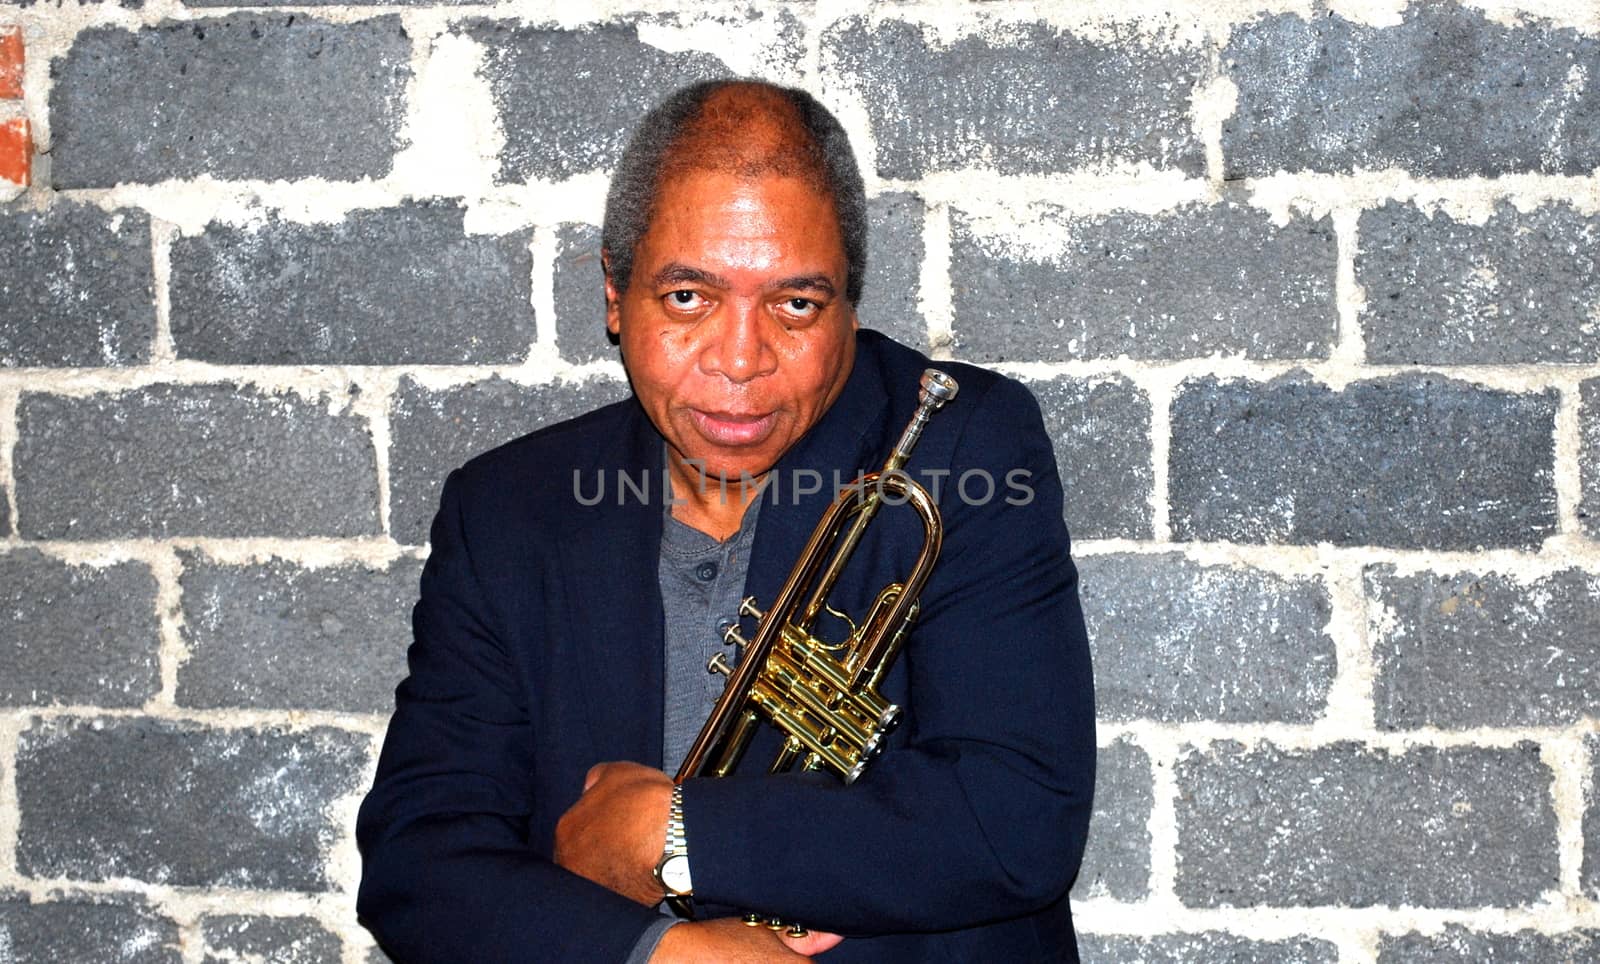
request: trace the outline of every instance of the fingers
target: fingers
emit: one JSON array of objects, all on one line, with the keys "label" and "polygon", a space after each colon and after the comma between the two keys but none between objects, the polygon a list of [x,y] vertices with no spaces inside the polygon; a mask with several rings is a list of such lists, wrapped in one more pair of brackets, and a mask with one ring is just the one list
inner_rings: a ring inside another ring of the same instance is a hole
[{"label": "fingers", "polygon": [[844,940],[841,935],[826,932],[811,930],[804,938],[793,938],[779,932],[780,939],[793,952],[808,957],[819,955],[833,948]]}]

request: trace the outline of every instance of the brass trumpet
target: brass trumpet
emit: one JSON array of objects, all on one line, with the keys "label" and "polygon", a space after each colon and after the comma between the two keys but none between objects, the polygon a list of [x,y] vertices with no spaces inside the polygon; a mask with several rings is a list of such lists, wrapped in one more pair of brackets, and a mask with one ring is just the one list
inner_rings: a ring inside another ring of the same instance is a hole
[{"label": "brass trumpet", "polygon": [[[939,555],[944,525],[928,491],[902,471],[932,414],[957,395],[958,385],[948,374],[929,368],[922,374],[918,408],[882,469],[861,476],[838,496],[819,522],[773,603],[763,613],[752,598],[744,599],[740,613],[760,620],[753,638],[747,641],[734,625],[724,633],[724,640],[740,650],[737,666],[730,666],[720,653],[711,659],[707,670],[727,676],[729,681],[675,777],[675,782],[698,776],[724,777],[735,768],[762,720],[777,727],[786,739],[769,772],[778,773],[795,768],[833,771],[849,785],[882,749],[884,739],[901,712],[876,690],[917,613],[919,596]],[[914,565],[904,581],[887,585],[878,595],[865,617],[843,643],[831,645],[814,636],[813,625],[824,610],[851,621],[828,605],[828,596],[887,494],[912,508],[923,521],[925,538]]]}]

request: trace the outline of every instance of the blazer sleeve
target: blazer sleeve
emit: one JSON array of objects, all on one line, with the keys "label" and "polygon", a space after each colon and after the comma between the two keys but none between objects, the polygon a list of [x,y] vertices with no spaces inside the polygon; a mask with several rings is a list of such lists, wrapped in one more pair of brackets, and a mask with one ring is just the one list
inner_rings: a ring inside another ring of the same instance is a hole
[{"label": "blazer sleeve", "polygon": [[414,640],[408,652],[409,676],[400,686],[373,784],[358,813],[357,838],[363,861],[357,908],[361,919],[398,964],[439,961],[623,961],[637,939],[660,915],[552,864],[527,838],[533,771],[526,694],[481,591],[463,521],[463,478],[459,469],[448,477],[431,533],[431,552],[423,571],[420,598],[413,611]]},{"label": "blazer sleeve", "polygon": [[861,936],[967,927],[1029,914],[1060,899],[1074,879],[1086,839],[1095,761],[1094,712],[1090,660],[1062,512],[1061,483],[1037,404],[1021,384],[1002,379],[981,398],[954,449],[951,484],[972,467],[989,472],[996,485],[993,499],[941,498],[947,529],[943,555],[923,595],[924,609],[899,658],[908,664],[912,728],[905,745],[891,746],[853,786],[799,774],[690,780],[685,785],[685,816],[697,897],[778,915],[826,930]]}]

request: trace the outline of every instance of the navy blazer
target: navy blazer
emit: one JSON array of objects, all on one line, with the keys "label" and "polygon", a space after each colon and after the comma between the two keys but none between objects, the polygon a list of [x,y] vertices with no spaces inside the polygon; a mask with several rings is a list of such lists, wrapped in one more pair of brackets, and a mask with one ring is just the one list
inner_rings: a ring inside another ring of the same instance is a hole
[{"label": "navy blazer", "polygon": [[[959,397],[933,417],[906,470],[937,492],[946,530],[941,560],[922,596],[922,613],[882,688],[905,712],[884,753],[852,787],[818,774],[767,775],[777,736],[767,727],[730,778],[685,782],[685,812],[697,903],[717,913],[749,908],[848,936],[824,961],[1077,961],[1067,893],[1081,858],[1090,810],[1095,750],[1091,672],[1054,458],[1035,400],[1014,380],[963,364],[937,363],[960,381]],[[405,679],[356,832],[364,863],[357,909],[396,961],[621,961],[657,914],[551,863],[554,824],[580,794],[586,770],[615,759],[662,766],[663,621],[657,574],[664,488],[662,438],[632,398],[502,445],[449,474],[433,526]],[[864,329],[846,388],[814,428],[782,458],[761,511],[745,590],[763,605],[773,598],[833,493],[835,483],[880,466],[915,407],[924,356]],[[923,536],[910,509],[883,508],[833,596],[835,606],[858,616],[883,585],[903,578]]]}]

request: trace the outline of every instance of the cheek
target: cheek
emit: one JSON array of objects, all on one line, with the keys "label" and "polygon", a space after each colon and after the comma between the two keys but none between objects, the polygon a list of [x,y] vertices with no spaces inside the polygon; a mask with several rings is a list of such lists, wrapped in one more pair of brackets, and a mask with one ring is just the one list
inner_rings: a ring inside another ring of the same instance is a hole
[{"label": "cheek", "polygon": [[820,405],[844,361],[844,347],[839,341],[831,339],[824,341],[809,341],[796,345],[793,353],[785,361],[785,367],[789,373],[791,386],[800,396]]},{"label": "cheek", "polygon": [[682,384],[684,380],[692,376],[695,369],[697,354],[692,341],[681,332],[670,329],[636,325],[627,330],[629,334],[622,339],[622,348],[627,365],[636,381],[645,381],[650,387],[666,390]]}]

